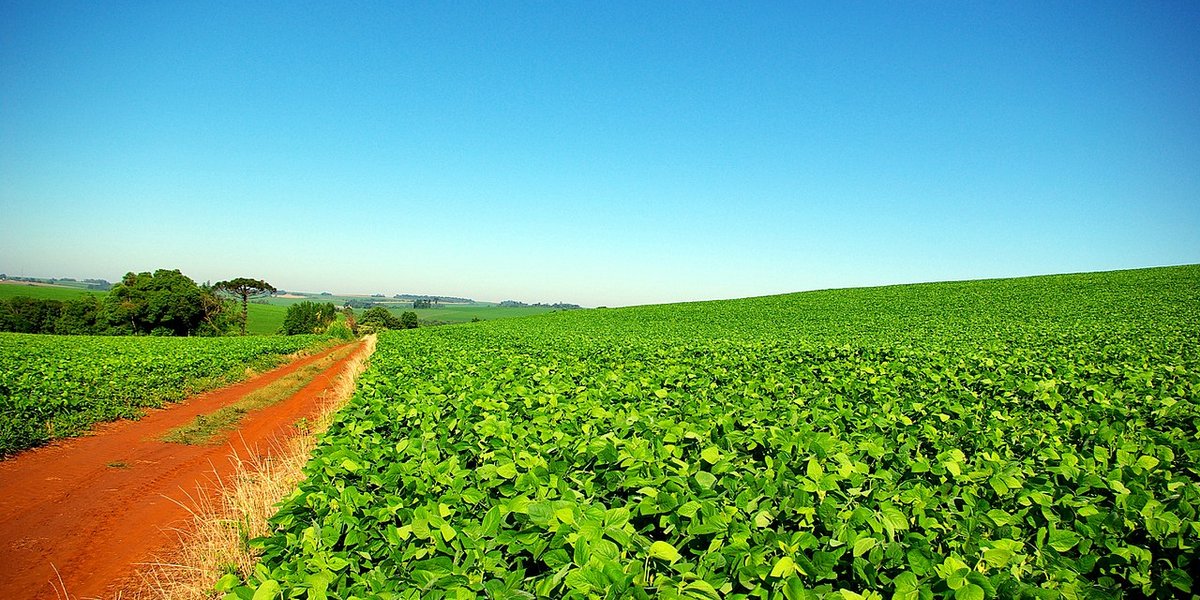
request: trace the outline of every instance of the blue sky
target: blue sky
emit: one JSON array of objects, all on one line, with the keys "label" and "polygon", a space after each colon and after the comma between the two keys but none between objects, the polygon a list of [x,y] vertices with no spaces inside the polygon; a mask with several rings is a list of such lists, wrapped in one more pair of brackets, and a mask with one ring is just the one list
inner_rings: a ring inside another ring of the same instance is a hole
[{"label": "blue sky", "polygon": [[564,301],[596,306],[749,296],[817,288],[1098,270],[1200,262],[1200,32],[1200,4],[1193,2],[577,3],[0,2],[0,273],[115,278],[127,271],[177,267],[199,281],[252,275],[289,290],[459,295],[486,300]]}]

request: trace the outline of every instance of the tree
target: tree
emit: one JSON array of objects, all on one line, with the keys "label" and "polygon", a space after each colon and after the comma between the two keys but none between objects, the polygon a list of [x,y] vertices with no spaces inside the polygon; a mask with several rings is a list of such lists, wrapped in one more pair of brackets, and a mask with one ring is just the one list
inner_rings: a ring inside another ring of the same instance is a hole
[{"label": "tree", "polygon": [[336,317],[337,309],[333,303],[318,303],[310,301],[305,301],[291,305],[287,310],[282,328],[283,333],[290,335],[323,333]]},{"label": "tree", "polygon": [[364,314],[360,322],[363,325],[368,325],[375,329],[399,329],[403,328],[401,321],[385,308],[378,305],[367,310]]},{"label": "tree", "polygon": [[407,329],[418,328],[418,318],[415,312],[409,311],[404,311],[400,317],[400,322],[403,328]]},{"label": "tree", "polygon": [[60,314],[54,324],[54,333],[62,335],[85,335],[98,333],[97,321],[100,317],[102,307],[97,297],[92,294],[88,294],[76,299],[68,300],[63,302]]},{"label": "tree", "polygon": [[0,331],[9,331],[21,333],[54,333],[54,325],[61,312],[63,303],[57,300],[38,299],[22,296],[18,296],[5,301],[0,299]]},{"label": "tree", "polygon": [[242,308],[241,323],[241,334],[245,336],[248,312],[248,302],[250,298],[262,297],[275,294],[277,289],[265,281],[242,277],[226,281],[222,281],[213,285],[213,289],[217,291],[231,294],[241,299]]},{"label": "tree", "polygon": [[204,319],[204,305],[206,292],[193,281],[178,270],[159,269],[154,272],[127,273],[104,299],[102,322],[107,324],[110,333],[132,335],[191,335],[197,332]]}]

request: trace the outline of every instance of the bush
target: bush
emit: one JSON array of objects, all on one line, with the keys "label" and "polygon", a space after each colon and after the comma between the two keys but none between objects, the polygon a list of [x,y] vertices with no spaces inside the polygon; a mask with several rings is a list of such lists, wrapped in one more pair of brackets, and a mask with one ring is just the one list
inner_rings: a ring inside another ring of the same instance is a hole
[{"label": "bush", "polygon": [[324,333],[336,317],[337,310],[333,303],[320,303],[305,301],[290,306],[286,314],[282,328],[282,332],[287,335],[314,334]]},{"label": "bush", "polygon": [[418,318],[415,312],[407,311],[402,313],[399,320],[402,328],[409,329],[418,328]]},{"label": "bush", "polygon": [[332,338],[347,341],[353,340],[355,336],[349,328],[344,323],[338,322],[329,326],[326,330],[326,335]]}]

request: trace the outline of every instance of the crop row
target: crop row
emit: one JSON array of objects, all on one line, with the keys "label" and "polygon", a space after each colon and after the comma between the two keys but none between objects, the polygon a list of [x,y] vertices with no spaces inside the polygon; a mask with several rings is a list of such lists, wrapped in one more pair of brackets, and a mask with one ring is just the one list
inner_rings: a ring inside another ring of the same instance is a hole
[{"label": "crop row", "polygon": [[320,342],[315,336],[234,338],[175,338],[61,336],[2,333],[0,337],[0,457],[55,439],[80,434],[96,422],[137,417],[145,407],[155,407],[244,377],[248,368],[263,369],[278,364],[285,356]]}]

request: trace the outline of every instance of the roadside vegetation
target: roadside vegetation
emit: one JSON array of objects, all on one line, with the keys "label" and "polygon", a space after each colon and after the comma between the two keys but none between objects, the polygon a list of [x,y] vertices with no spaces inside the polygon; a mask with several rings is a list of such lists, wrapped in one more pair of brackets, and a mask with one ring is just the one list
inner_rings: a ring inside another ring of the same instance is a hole
[{"label": "roadside vegetation", "polygon": [[332,352],[306,365],[270,384],[248,394],[240,400],[208,414],[198,415],[192,422],[174,429],[162,437],[163,441],[192,445],[209,443],[231,430],[237,429],[242,419],[248,414],[275,404],[292,396],[309,384],[314,378],[351,353],[357,350],[357,346],[348,346]]},{"label": "roadside vegetation", "polygon": [[524,319],[381,333],[376,354],[347,407],[338,413],[304,471],[306,478],[273,516],[269,535],[252,543],[260,563],[216,583],[227,598],[289,597],[494,598],[956,598],[1189,597],[1200,562],[1200,266],[1118,272],[814,292],[743,300],[557,313]]},{"label": "roadside vegetation", "polygon": [[257,558],[246,541],[269,534],[268,520],[282,499],[292,493],[303,476],[303,469],[316,443],[316,436],[327,428],[333,416],[353,393],[357,376],[365,369],[376,343],[376,336],[363,337],[363,346],[337,378],[331,391],[324,397],[325,403],[318,417],[296,423],[297,434],[269,449],[264,456],[255,452],[234,453],[234,475],[216,480],[221,493],[209,500],[203,495],[197,496],[198,503],[191,507],[193,514],[191,525],[180,530],[180,551],[168,561],[151,564],[143,576],[152,592],[147,596],[172,600],[200,600],[214,597],[214,582],[224,577],[237,580],[237,573],[250,573]]}]

